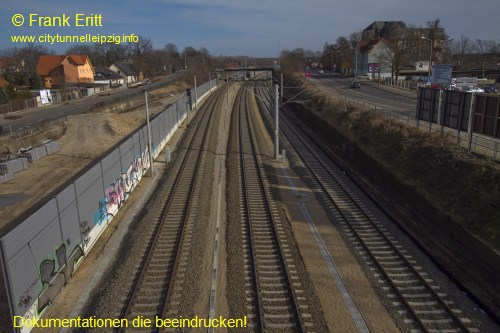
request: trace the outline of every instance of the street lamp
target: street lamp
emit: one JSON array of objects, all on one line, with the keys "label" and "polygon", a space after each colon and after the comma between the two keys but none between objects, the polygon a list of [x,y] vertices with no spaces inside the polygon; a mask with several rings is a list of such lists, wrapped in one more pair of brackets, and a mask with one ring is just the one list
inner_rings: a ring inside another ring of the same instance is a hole
[{"label": "street lamp", "polygon": [[431,71],[432,59],[433,47],[433,43],[432,39],[427,38],[423,36],[421,36],[421,39],[426,40],[430,42],[430,53],[429,62],[428,73],[429,79],[431,76]]},{"label": "street lamp", "polygon": [[359,42],[358,42],[354,49],[355,55],[355,74],[354,78],[356,79],[357,78],[358,70],[358,53],[359,51],[358,46]]}]

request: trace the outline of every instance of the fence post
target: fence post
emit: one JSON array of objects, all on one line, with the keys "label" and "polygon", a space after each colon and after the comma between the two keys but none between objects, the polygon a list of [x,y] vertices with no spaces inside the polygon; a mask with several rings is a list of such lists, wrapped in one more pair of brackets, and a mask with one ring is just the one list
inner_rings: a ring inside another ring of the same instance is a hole
[{"label": "fence post", "polygon": [[196,75],[194,75],[194,85],[195,101],[195,105],[194,103],[195,107],[194,107],[197,111],[198,101],[197,92],[197,88]]},{"label": "fence post", "polygon": [[442,89],[440,89],[439,92],[438,112],[438,116],[437,123],[439,125],[441,125],[441,132],[445,131],[444,130],[443,128],[442,113]]},{"label": "fence post", "polygon": [[[441,125],[441,134],[445,133],[444,132],[444,117],[446,117],[446,115],[443,111],[442,109],[443,107],[448,105],[449,102],[448,101],[449,92],[445,90],[444,94],[446,103],[443,103],[443,99],[441,94],[441,98],[439,100],[439,111],[441,111],[441,119],[440,117]],[[446,112],[446,109],[445,110]]]},{"label": "fence post", "polygon": [[274,96],[275,96],[274,100],[275,114],[275,159],[278,160],[279,158],[279,99],[278,90],[278,86],[277,84],[273,87],[275,87],[275,91]]},{"label": "fence post", "polygon": [[475,93],[472,93],[471,96],[471,100],[469,116],[468,133],[469,131],[469,144],[468,151],[470,154],[472,145],[472,141],[473,131],[472,133],[473,127],[473,122],[474,120],[473,115],[473,111],[475,103]]},{"label": "fence post", "polygon": [[421,98],[422,100],[421,93],[422,89],[419,87],[417,87],[417,99],[416,114],[417,126],[416,124],[417,131],[419,128],[419,124],[421,108]]}]

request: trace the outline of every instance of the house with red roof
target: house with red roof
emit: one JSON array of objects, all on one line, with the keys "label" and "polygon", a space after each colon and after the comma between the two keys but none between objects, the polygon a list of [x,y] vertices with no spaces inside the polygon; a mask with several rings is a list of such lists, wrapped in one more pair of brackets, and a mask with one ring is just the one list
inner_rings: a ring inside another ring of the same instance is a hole
[{"label": "house with red roof", "polygon": [[95,82],[94,81],[94,68],[88,56],[84,55],[41,55],[38,61],[37,71],[44,80],[44,84],[46,88],[51,88],[55,86],[60,86],[66,84],[71,84],[75,85]]},{"label": "house with red roof", "polygon": [[[19,72],[20,68],[16,61],[16,59],[7,57],[3,57],[1,58],[0,59],[0,74],[4,74],[8,71],[14,71]],[[21,66],[24,63],[21,59]]]}]

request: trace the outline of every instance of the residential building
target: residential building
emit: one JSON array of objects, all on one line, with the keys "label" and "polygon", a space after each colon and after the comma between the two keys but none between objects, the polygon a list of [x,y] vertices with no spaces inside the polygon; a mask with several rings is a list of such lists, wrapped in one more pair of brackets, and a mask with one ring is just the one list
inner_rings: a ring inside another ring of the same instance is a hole
[{"label": "residential building", "polygon": [[416,57],[419,57],[423,59],[429,58],[430,47],[429,42],[421,38],[422,37],[430,39],[433,45],[433,60],[440,63],[443,59],[446,40],[446,36],[444,28],[440,26],[440,21],[436,20],[428,23],[428,26],[424,28],[407,26],[403,21],[376,21],[364,29],[362,33],[362,40],[370,40],[378,38],[384,38],[389,41],[399,39],[412,39],[414,42]]},{"label": "residential building", "polygon": [[232,69],[232,70],[236,69],[240,69],[241,67],[239,63],[228,63],[227,65],[226,63],[225,69]]},{"label": "residential building", "polygon": [[126,85],[137,81],[137,77],[134,70],[127,64],[122,62],[115,62],[108,68],[112,71],[124,77]]},{"label": "residential building", "polygon": [[108,86],[109,88],[122,86],[125,82],[125,77],[119,74],[114,72],[108,68],[103,66],[95,67],[94,83]]},{"label": "residential building", "polygon": [[84,55],[69,55],[65,56],[61,55],[41,55],[38,61],[37,71],[44,81],[44,86],[47,88],[51,88],[55,86],[61,86],[65,84],[71,84],[75,85],[94,82],[94,69],[88,56]]},{"label": "residential building", "polygon": [[363,30],[361,40],[358,44],[355,54],[358,58],[358,66],[362,69],[358,69],[358,73],[365,73],[368,69],[368,64],[373,60],[374,52],[373,47],[381,40],[385,40],[391,47],[393,54],[387,60],[391,62],[392,72],[397,75],[401,72],[415,73],[428,71],[430,59],[432,63],[442,63],[444,59],[446,36],[444,29],[440,25],[438,20],[428,23],[426,28],[409,26],[401,21],[375,21]]},{"label": "residential building", "polygon": [[366,41],[382,38],[389,40],[397,38],[397,33],[401,30],[406,28],[406,24],[402,21],[375,21],[363,30],[362,33],[361,40]]},{"label": "residential building", "polygon": [[1,77],[0,75],[0,88],[6,88],[10,85],[9,84],[2,75]]},{"label": "residential building", "polygon": [[384,38],[377,38],[369,41],[360,40],[357,45],[355,52],[354,67],[353,69],[356,76],[368,73],[373,78],[375,78],[379,72],[382,77],[391,76],[391,64],[386,60],[392,56],[392,45]]},{"label": "residential building", "polygon": [[[4,74],[9,71],[15,72],[19,72],[20,70],[19,66],[16,61],[16,59],[12,58],[2,57],[4,58],[0,58],[0,74]],[[21,66],[24,65],[24,61],[21,61]]]}]

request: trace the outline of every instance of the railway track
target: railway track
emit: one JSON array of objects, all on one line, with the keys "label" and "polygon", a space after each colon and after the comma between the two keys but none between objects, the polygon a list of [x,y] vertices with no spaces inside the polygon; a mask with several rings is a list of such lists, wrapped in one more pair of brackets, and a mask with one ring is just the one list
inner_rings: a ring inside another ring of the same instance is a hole
[{"label": "railway track", "polygon": [[[150,319],[155,323],[155,317],[165,318],[179,316],[178,310],[183,286],[183,280],[190,244],[192,227],[196,210],[197,198],[201,190],[200,179],[203,174],[205,141],[216,106],[225,90],[220,88],[199,112],[202,113],[198,123],[192,122],[195,127],[190,133],[189,143],[182,160],[175,172],[175,180],[162,199],[161,207],[154,217],[155,225],[141,265],[133,288],[122,311],[121,317],[130,320],[139,316]],[[158,332],[157,328],[153,327],[149,332]],[[119,332],[125,332],[126,328],[122,328]]]},{"label": "railway track", "polygon": [[243,236],[243,248],[245,267],[245,286],[249,327],[253,328],[255,332],[312,332],[313,323],[306,321],[311,316],[307,313],[307,307],[300,303],[305,299],[302,293],[299,278],[295,269],[285,235],[280,223],[276,207],[271,199],[266,177],[258,157],[259,153],[256,145],[247,102],[247,93],[245,89],[240,89],[235,107],[238,113],[240,192],[241,218],[242,222],[241,229]]},{"label": "railway track", "polygon": [[[280,128],[303,162],[305,168],[309,178],[316,188],[320,191],[324,201],[328,203],[328,208],[333,217],[346,229],[346,233],[368,265],[397,312],[410,332],[478,332],[479,330],[471,325],[471,321],[448,299],[446,294],[440,291],[440,287],[417,261],[410,256],[405,249],[388,231],[370,209],[343,180],[342,171],[331,161],[326,160],[322,151],[295,129],[283,115],[280,119]],[[259,85],[256,89],[256,94],[270,102],[271,97],[268,88]]]}]

